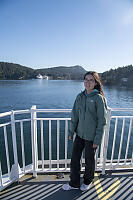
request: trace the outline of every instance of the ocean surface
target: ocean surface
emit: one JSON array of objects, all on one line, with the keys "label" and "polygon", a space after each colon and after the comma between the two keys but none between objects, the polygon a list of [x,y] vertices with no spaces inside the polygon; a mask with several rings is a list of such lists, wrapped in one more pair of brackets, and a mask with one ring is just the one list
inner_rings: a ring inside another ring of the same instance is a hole
[{"label": "ocean surface", "polygon": [[[84,90],[84,86],[83,81],[61,80],[46,80],[35,79],[31,80],[0,80],[0,113],[9,111],[14,110],[19,110],[30,109],[34,104],[39,108],[67,109],[72,107],[77,94]],[[108,106],[112,108],[133,108],[133,93],[132,89],[130,89],[123,87],[103,87]],[[31,149],[31,141],[30,124],[25,124],[24,130],[25,150],[26,154],[25,156],[26,164],[31,163],[32,154]],[[5,156],[5,146],[3,138],[3,131],[1,127],[0,132],[0,159],[4,161],[2,167],[6,171],[5,167],[6,163]],[[22,159],[20,142],[21,138],[19,132],[20,134],[20,125],[17,125],[16,129],[18,134],[17,136],[18,146],[18,153],[20,166],[22,167],[21,157]],[[64,139],[64,133],[63,124],[61,124],[60,146],[61,149],[60,154],[60,158],[63,158],[64,152],[64,146],[62,146]],[[52,138],[52,154],[53,159],[56,159],[55,155],[57,148],[56,149],[57,139],[57,135],[53,133]],[[12,145],[11,132],[7,130],[8,134],[9,148],[9,154],[11,163],[13,163]],[[45,155],[45,159],[48,159],[48,153],[49,149],[48,144],[48,135],[44,135],[44,140],[46,143],[44,151]],[[126,145],[127,137],[125,134],[125,139],[123,145],[123,156],[125,151]],[[70,158],[71,152],[72,144],[69,140],[69,144],[68,152]],[[110,142],[114,141],[112,136],[114,128],[114,121],[112,125],[112,132],[110,140]],[[38,145],[38,154],[40,159],[41,152],[40,145]],[[46,122],[44,128],[46,133],[48,129],[48,122]],[[118,134],[118,138],[116,140],[118,147],[121,135]],[[108,157],[110,157],[112,150],[111,144],[108,153]],[[40,133],[38,133],[38,144],[41,143]],[[53,132],[56,132],[56,122],[53,126]],[[133,113],[127,111],[126,115],[133,115]],[[132,148],[131,147],[129,152],[130,156],[132,152]],[[116,148],[115,154],[118,154],[118,148]],[[121,120],[119,128],[121,133]],[[130,138],[133,139],[133,133]]]},{"label": "ocean surface", "polygon": [[[0,113],[2,112],[6,112],[12,110],[27,109],[31,108],[32,105],[36,105],[38,109],[39,108],[72,108],[75,99],[77,94],[84,90],[84,86],[83,81],[61,80],[50,80],[38,79],[34,79],[32,80],[0,80]],[[105,96],[107,100],[108,106],[114,108],[123,108],[127,107],[128,108],[133,107],[133,91],[132,89],[128,89],[124,87],[106,87],[102,88],[104,89]]]}]

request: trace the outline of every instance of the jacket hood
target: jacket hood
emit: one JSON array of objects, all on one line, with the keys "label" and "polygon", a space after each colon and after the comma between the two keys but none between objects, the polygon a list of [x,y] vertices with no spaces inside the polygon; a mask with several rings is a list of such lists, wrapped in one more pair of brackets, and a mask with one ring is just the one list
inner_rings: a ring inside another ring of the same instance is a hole
[{"label": "jacket hood", "polygon": [[99,91],[96,89],[92,90],[89,94],[87,93],[86,89],[81,93],[84,95],[88,97],[91,97],[97,94],[99,94]]}]

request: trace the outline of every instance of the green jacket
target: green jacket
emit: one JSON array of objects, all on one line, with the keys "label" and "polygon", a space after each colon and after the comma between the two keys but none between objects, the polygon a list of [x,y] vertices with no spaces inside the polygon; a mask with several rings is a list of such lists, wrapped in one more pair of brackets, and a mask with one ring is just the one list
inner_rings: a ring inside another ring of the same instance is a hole
[{"label": "green jacket", "polygon": [[102,137],[106,123],[106,115],[107,111],[105,103],[103,96],[99,94],[98,90],[94,89],[90,94],[87,94],[86,90],[77,95],[77,97],[74,104],[71,115],[71,124],[69,132],[69,136],[73,136],[75,131],[80,138],[82,138],[86,140],[93,141],[93,143],[98,145],[101,144]]}]

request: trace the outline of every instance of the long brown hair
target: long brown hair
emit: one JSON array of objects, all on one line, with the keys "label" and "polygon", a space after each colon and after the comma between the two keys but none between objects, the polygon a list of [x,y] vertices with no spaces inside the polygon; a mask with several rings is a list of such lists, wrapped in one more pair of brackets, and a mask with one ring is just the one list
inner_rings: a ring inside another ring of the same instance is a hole
[{"label": "long brown hair", "polygon": [[84,75],[84,79],[85,81],[85,77],[88,75],[92,75],[93,76],[96,83],[97,83],[94,88],[95,90],[96,88],[103,97],[104,97],[104,93],[102,88],[102,84],[99,76],[97,72],[93,71],[89,71]]}]

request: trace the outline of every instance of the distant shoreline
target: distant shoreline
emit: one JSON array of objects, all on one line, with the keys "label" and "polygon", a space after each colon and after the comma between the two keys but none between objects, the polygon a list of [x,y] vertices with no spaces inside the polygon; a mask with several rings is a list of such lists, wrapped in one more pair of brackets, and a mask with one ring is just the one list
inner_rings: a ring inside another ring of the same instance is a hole
[{"label": "distant shoreline", "polygon": [[[0,62],[0,80],[26,80],[35,79],[38,77],[48,77],[49,80],[78,80],[82,81],[85,73],[86,73],[86,70],[81,66],[77,65],[68,67],[62,66],[50,68],[38,69],[34,70],[34,69],[17,64],[12,63]],[[99,74],[101,78],[102,84],[106,86],[110,86],[117,85],[127,87],[133,87],[133,81],[132,83],[133,77],[133,65],[129,65],[124,67],[120,67],[116,69],[112,69],[108,71]]]}]

